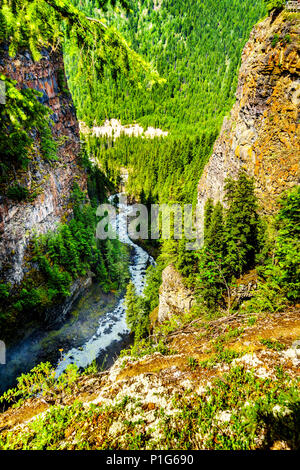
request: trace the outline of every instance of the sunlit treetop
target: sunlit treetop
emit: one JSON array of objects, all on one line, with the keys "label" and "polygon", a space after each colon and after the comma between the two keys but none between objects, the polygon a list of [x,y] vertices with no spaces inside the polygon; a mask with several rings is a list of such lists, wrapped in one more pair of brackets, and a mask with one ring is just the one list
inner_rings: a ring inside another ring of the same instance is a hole
[{"label": "sunlit treetop", "polygon": [[[59,48],[66,37],[71,41],[74,54],[76,53],[81,65],[86,69],[90,69],[98,75],[102,76],[104,68],[107,64],[115,73],[126,73],[134,80],[136,76],[141,76],[141,70],[148,81],[159,81],[159,77],[156,71],[150,65],[131,49],[125,40],[114,27],[108,26],[102,21],[96,18],[88,18],[68,1],[64,0],[3,0],[0,11],[0,42],[5,41],[9,43],[9,53],[13,58],[20,48],[27,47],[31,52],[34,60],[40,60],[40,50],[45,47]],[[129,4],[127,0],[101,0],[94,3],[101,10],[110,4],[114,7],[118,4],[128,12]]]}]

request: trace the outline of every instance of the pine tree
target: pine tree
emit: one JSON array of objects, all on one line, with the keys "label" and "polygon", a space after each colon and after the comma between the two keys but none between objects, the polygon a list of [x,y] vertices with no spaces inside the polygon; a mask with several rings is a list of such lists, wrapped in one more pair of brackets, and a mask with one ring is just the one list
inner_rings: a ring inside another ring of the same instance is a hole
[{"label": "pine tree", "polygon": [[133,331],[135,330],[138,324],[139,309],[138,306],[138,297],[136,293],[135,287],[132,281],[128,285],[125,298],[126,317],[126,321],[129,328]]},{"label": "pine tree", "polygon": [[205,229],[205,246],[211,251],[217,254],[224,254],[224,228],[223,211],[223,207],[221,203],[217,202],[216,206],[212,210],[209,222],[207,220],[207,225]]},{"label": "pine tree", "polygon": [[228,207],[226,214],[225,232],[226,252],[226,257],[225,262],[228,268],[228,273],[238,278],[244,272],[255,264],[255,255],[259,248],[258,233],[259,219],[257,209],[257,203],[254,191],[254,184],[253,179],[248,177],[244,172],[241,172],[238,179],[235,181],[229,177],[225,186],[226,195],[225,199],[227,203]]}]

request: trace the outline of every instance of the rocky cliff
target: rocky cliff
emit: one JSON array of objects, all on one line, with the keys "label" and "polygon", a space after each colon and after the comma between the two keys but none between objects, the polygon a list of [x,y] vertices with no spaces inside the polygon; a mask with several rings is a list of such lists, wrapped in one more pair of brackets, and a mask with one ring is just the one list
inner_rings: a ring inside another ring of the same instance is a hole
[{"label": "rocky cliff", "polygon": [[59,222],[67,220],[72,212],[72,206],[70,198],[74,182],[78,182],[82,189],[86,189],[86,177],[78,162],[80,148],[79,133],[79,128],[71,96],[67,88],[62,53],[58,51],[43,50],[41,61],[34,62],[29,52],[18,53],[14,59],[10,58],[7,52],[2,53],[0,57],[0,73],[17,81],[20,88],[29,87],[42,92],[41,102],[51,109],[52,129],[53,136],[58,144],[58,162],[45,161],[41,156],[37,145],[33,152],[27,169],[18,171],[12,178],[12,182],[16,181],[26,187],[34,197],[28,201],[18,203],[2,195],[0,197],[0,229],[1,237],[0,260],[1,277],[4,282],[10,282],[12,286],[19,284],[30,267],[26,261],[26,249],[33,235],[44,233],[50,230],[54,230]]},{"label": "rocky cliff", "polygon": [[194,298],[192,293],[184,284],[181,276],[172,264],[165,268],[162,274],[162,283],[160,290],[158,316],[157,318],[158,322],[162,322],[166,320],[174,314],[183,315],[190,310],[194,302]]},{"label": "rocky cliff", "polygon": [[236,177],[240,169],[246,170],[248,174],[255,177],[256,192],[264,212],[269,215],[276,209],[278,200],[283,191],[299,183],[300,133],[299,128],[300,81],[299,30],[299,15],[283,11],[279,16],[266,18],[254,28],[243,51],[235,103],[229,117],[225,118],[220,135],[215,144],[211,158],[205,168],[198,186],[198,203],[203,215],[206,199],[211,198],[215,201],[222,200],[224,193],[224,183],[227,176]]}]

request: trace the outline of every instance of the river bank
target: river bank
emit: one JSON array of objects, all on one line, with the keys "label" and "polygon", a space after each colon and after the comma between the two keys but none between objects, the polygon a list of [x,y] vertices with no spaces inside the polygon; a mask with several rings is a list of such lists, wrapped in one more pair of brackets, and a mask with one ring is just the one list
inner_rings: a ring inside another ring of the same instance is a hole
[{"label": "river bank", "polygon": [[[83,296],[75,301],[67,316],[60,323],[47,327],[34,325],[28,326],[25,336],[7,348],[6,364],[0,366],[0,393],[14,385],[17,377],[31,370],[36,364],[49,361],[56,369],[58,375],[63,372],[68,364],[74,364],[83,369],[95,360],[101,367],[108,367],[112,365],[121,350],[129,345],[131,340],[130,333],[126,324],[126,314],[124,304],[125,292],[113,293],[105,293],[98,284],[92,284]],[[130,213],[130,206],[120,204],[116,222],[118,235],[121,242],[127,245],[131,251],[129,271],[138,293],[142,293],[144,286],[146,270],[149,264],[155,263],[153,259],[147,252],[132,241],[127,235],[127,218]],[[109,197],[112,201],[115,196]]]}]

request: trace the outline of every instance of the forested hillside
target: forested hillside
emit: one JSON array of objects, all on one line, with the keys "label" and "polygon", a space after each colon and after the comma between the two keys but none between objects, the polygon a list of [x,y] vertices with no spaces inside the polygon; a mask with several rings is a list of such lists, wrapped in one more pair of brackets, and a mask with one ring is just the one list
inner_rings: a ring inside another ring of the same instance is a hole
[{"label": "forested hillside", "polygon": [[224,116],[231,109],[237,82],[237,75],[242,49],[253,25],[265,12],[264,2],[251,0],[235,1],[224,0],[217,2],[210,0],[200,1],[180,0],[157,2],[146,0],[130,3],[131,12],[116,15],[109,10],[104,14],[95,9],[95,3],[75,0],[75,4],[94,17],[104,17],[108,24],[114,22],[131,44],[132,48],[153,64],[165,82],[154,83],[140,80],[144,84],[133,88],[131,81],[121,73],[118,78],[104,67],[104,80],[91,79],[90,73],[80,69],[80,63],[76,55],[72,55],[68,43],[66,48],[69,82],[80,119],[90,126],[101,123],[104,119],[119,118],[124,124],[136,120],[144,126],[155,126],[170,131],[168,138],[149,141],[142,139],[118,139],[106,153],[106,142],[92,142],[92,151],[98,154],[101,166],[115,175],[119,166],[126,166],[131,168],[128,191],[139,198],[141,194],[148,201],[158,200],[162,202],[175,201],[195,202],[197,181],[210,154]]},{"label": "forested hillside", "polygon": [[[225,112],[230,109],[237,84],[237,75],[242,49],[254,24],[263,16],[265,9],[262,1],[247,0],[237,1],[222,0],[218,2],[211,0],[198,1],[188,0],[165,0],[161,2],[150,0],[130,3],[131,12],[126,15],[105,14],[108,24],[113,21],[123,33],[134,49],[154,65],[162,77],[166,79],[165,85],[154,85],[144,89],[134,89],[124,77],[120,77],[114,84],[108,71],[104,80],[94,85],[91,94],[81,78],[71,75],[70,84],[79,114],[79,118],[89,123],[100,122],[107,118],[119,118],[124,122],[131,122],[136,119],[146,127],[150,125],[178,132],[192,133],[206,131],[214,131],[220,124]],[[74,2],[93,16],[99,16],[93,6],[93,2],[84,2],[78,0]]]}]

